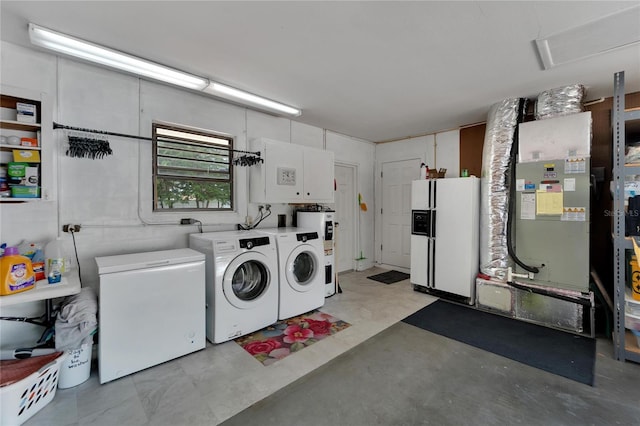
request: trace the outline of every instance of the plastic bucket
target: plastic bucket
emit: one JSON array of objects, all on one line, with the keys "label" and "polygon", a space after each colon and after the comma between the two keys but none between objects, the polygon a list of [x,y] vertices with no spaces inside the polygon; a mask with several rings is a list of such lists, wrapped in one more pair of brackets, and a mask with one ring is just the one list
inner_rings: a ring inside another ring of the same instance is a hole
[{"label": "plastic bucket", "polygon": [[88,380],[91,370],[92,344],[88,343],[84,343],[80,348],[67,351],[67,358],[60,368],[58,386],[58,388],[63,389],[76,386]]}]

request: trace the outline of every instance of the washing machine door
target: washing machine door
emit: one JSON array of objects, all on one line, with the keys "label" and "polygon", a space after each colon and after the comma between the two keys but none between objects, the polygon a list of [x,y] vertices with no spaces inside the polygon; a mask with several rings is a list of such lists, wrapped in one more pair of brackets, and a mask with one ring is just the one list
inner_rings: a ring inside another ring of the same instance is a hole
[{"label": "washing machine door", "polygon": [[271,272],[267,258],[264,254],[257,252],[245,252],[235,258],[230,263],[225,272],[223,280],[223,291],[226,299],[234,306],[241,309],[250,309],[261,303],[271,284]]},{"label": "washing machine door", "polygon": [[290,254],[287,260],[286,267],[286,275],[287,283],[295,290],[301,292],[306,292],[310,290],[320,270],[320,264],[319,259],[312,245],[303,244],[296,247]]}]

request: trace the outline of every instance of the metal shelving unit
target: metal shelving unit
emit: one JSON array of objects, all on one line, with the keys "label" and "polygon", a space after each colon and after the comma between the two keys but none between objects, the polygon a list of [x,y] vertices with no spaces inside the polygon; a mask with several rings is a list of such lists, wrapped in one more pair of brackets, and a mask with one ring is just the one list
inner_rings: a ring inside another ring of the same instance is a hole
[{"label": "metal shelving unit", "polygon": [[616,359],[623,361],[628,360],[640,363],[640,350],[632,333],[625,329],[625,297],[631,297],[626,295],[625,289],[626,285],[625,279],[626,263],[625,251],[633,247],[630,238],[625,237],[625,220],[624,189],[625,177],[629,175],[636,175],[639,169],[638,164],[625,165],[626,129],[628,122],[640,122],[640,110],[625,111],[624,71],[614,74],[614,91],[612,117],[613,137],[613,174],[612,178],[614,183],[613,210],[614,270],[614,346]]}]

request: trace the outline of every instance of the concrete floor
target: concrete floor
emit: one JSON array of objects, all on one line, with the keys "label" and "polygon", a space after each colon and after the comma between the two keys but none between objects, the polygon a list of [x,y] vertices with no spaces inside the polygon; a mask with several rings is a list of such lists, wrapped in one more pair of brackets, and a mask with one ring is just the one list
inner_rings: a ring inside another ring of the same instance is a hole
[{"label": "concrete floor", "polygon": [[95,425],[115,426],[160,425],[216,425],[309,373],[396,323],[412,313],[433,302],[436,298],[412,291],[408,280],[389,285],[370,280],[366,277],[383,271],[379,268],[373,268],[366,271],[349,273],[339,276],[343,293],[328,298],[321,310],[351,324],[351,326],[271,365],[265,367],[233,341],[217,344],[208,343],[205,349],[113,381],[100,386],[95,365],[89,379],[76,387],[58,390],[55,399],[24,424],[28,426]]},{"label": "concrete floor", "polygon": [[434,334],[404,323],[398,323],[225,422],[224,426],[255,424],[266,425],[328,425],[504,425],[640,425],[640,366],[630,363],[622,363],[612,360],[612,345],[606,340],[598,340],[595,386],[591,387]]},{"label": "concrete floor", "polygon": [[611,424],[640,425],[640,364],[614,362],[612,344],[606,340],[598,340],[595,387],[591,387],[532,368],[399,322],[405,317],[436,300],[431,296],[413,291],[407,280],[387,286],[366,278],[384,270],[374,268],[366,271],[347,273],[339,277],[344,292],[327,299],[322,311],[348,322],[351,326],[269,366],[263,366],[233,341],[215,345],[208,343],[205,349],[100,386],[95,367],[88,381],[74,388],[58,390],[54,399],[25,424],[54,426],[61,425],[168,425],[265,424],[313,426],[332,425],[503,424],[550,425],[555,424],[606,425]]}]

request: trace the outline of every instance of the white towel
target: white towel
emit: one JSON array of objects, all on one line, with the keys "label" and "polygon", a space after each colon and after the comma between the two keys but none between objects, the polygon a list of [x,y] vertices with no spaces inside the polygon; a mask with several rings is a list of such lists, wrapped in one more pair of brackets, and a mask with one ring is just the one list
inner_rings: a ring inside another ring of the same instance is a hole
[{"label": "white towel", "polygon": [[83,287],[80,293],[65,298],[63,302],[55,323],[55,346],[57,350],[77,349],[93,334],[97,327],[97,298],[95,292],[90,287]]}]

